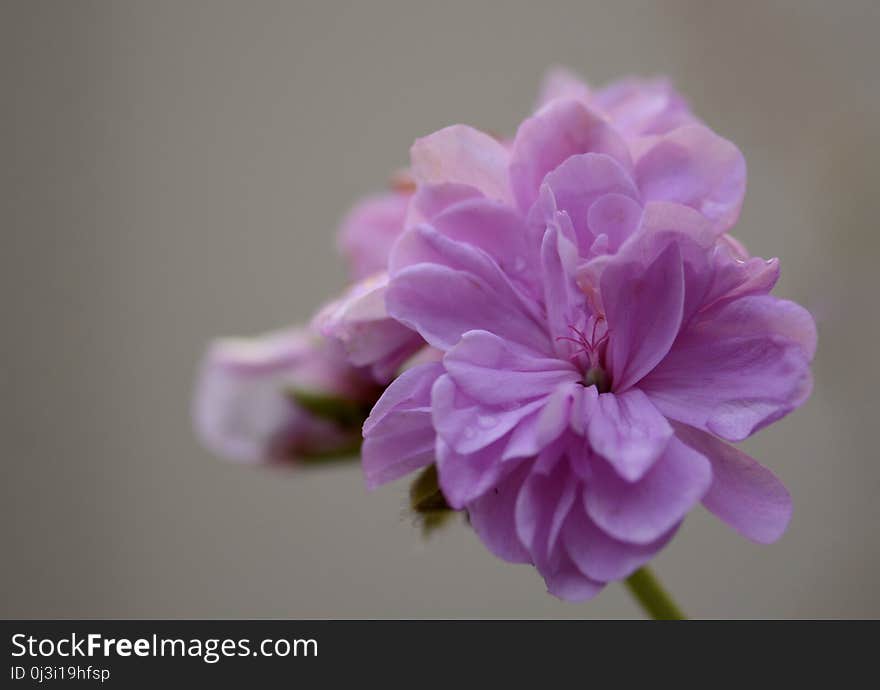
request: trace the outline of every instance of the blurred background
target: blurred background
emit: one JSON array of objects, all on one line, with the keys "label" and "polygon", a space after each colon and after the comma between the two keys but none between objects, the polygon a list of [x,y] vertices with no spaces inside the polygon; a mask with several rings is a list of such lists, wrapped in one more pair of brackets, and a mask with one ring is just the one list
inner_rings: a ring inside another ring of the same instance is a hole
[{"label": "blurred background", "polygon": [[794,498],[795,514],[786,537],[770,548],[749,543],[699,509],[654,565],[693,617],[880,617],[880,455],[877,450],[880,329],[877,304],[880,5],[875,0],[762,2],[647,1],[241,2],[55,2],[0,2],[0,227],[2,231],[2,471],[0,617],[565,617],[641,617],[623,589],[615,584],[589,604],[568,605],[549,597],[533,569],[499,562],[459,523],[425,543],[405,511],[406,482],[367,494],[356,463],[312,473],[251,468],[220,462],[198,446],[190,428],[190,400],[196,362],[212,336],[250,334],[304,320],[345,283],[334,245],[336,224],[356,197],[384,188],[389,172],[406,163],[411,140],[455,121],[509,134],[529,110],[546,66],[564,63],[597,84],[630,73],[671,75],[705,121],[744,150],[749,166],[749,191],[737,234],[755,254],[782,257],[783,276],[776,293],[808,305],[821,323],[815,394],[804,408],[745,443],[745,448],[783,477]]}]

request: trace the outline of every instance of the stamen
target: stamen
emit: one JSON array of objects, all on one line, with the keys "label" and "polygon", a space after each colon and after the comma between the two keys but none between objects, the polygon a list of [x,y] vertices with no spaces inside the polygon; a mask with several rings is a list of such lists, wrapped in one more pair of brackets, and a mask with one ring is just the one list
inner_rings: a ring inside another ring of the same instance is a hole
[{"label": "stamen", "polygon": [[598,315],[593,318],[590,336],[588,337],[582,330],[571,324],[567,326],[577,337],[565,336],[558,336],[554,340],[573,343],[578,349],[570,355],[569,359],[573,360],[585,354],[589,363],[589,367],[583,378],[584,385],[589,386],[595,385],[600,393],[610,391],[610,378],[602,367],[600,360],[600,347],[607,342],[610,332],[606,329],[602,335],[597,338],[600,322],[605,322],[604,316]]},{"label": "stamen", "polygon": [[604,322],[605,320],[604,316],[600,315],[596,316],[593,324],[591,340],[594,348],[598,348],[606,339],[607,341],[608,334],[607,329],[605,335],[604,333],[597,343],[596,338],[596,330],[600,322]]}]

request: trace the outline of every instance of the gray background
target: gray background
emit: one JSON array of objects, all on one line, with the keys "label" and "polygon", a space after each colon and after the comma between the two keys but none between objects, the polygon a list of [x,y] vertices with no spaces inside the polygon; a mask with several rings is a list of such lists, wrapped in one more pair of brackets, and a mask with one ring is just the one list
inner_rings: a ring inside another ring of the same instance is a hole
[{"label": "gray background", "polygon": [[405,484],[366,494],[356,465],[322,472],[283,472],[226,465],[198,447],[190,430],[189,409],[194,366],[206,341],[215,334],[246,334],[306,319],[319,303],[343,287],[344,275],[333,246],[336,222],[358,195],[381,188],[415,137],[456,121],[508,134],[529,109],[545,66],[566,63],[598,83],[629,72],[672,74],[704,119],[743,148],[750,168],[749,191],[738,234],[756,254],[783,257],[779,294],[805,303],[821,320],[815,394],[806,407],[744,445],[781,475],[794,496],[795,514],[787,536],[771,548],[746,543],[700,509],[656,564],[691,615],[705,617],[880,617],[878,417],[877,190],[880,2],[312,2],[3,2],[0,17],[0,205],[2,236],[2,482],[0,615],[7,617],[626,617],[640,614],[618,585],[589,604],[568,606],[548,596],[533,570],[496,561],[461,524],[424,544],[405,513]]}]

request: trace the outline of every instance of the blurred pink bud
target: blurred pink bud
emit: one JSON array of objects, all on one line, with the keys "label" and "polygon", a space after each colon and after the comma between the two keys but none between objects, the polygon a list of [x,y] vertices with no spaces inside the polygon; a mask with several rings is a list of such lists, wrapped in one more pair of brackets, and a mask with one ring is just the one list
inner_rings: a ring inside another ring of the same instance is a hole
[{"label": "blurred pink bud", "polygon": [[303,392],[313,396],[325,396],[356,405],[370,403],[376,396],[376,387],[364,373],[348,364],[339,345],[305,328],[298,327],[249,338],[220,338],[211,343],[202,361],[194,398],[193,410],[195,429],[202,443],[214,453],[234,461],[253,463],[287,461],[310,455],[332,453],[353,446],[360,436],[360,424],[344,425],[332,419],[316,415],[297,402],[294,392]]}]

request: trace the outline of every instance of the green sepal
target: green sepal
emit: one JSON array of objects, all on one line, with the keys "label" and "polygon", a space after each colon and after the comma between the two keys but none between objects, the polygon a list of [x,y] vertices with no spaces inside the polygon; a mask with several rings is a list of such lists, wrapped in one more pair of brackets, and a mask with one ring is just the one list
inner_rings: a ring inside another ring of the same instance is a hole
[{"label": "green sepal", "polygon": [[316,417],[334,422],[343,427],[352,428],[361,427],[369,412],[369,407],[361,402],[352,400],[339,396],[325,394],[298,388],[287,388],[286,395],[299,406]]},{"label": "green sepal", "polygon": [[409,491],[410,507],[422,529],[423,535],[427,536],[448,522],[457,513],[446,501],[439,486],[436,465],[432,464],[420,472],[412,484]]},{"label": "green sepal", "polygon": [[304,452],[300,451],[297,455],[297,462],[302,465],[307,466],[319,466],[356,461],[360,461],[360,454],[362,443],[362,438],[353,438],[351,442],[329,450],[313,452]]}]

